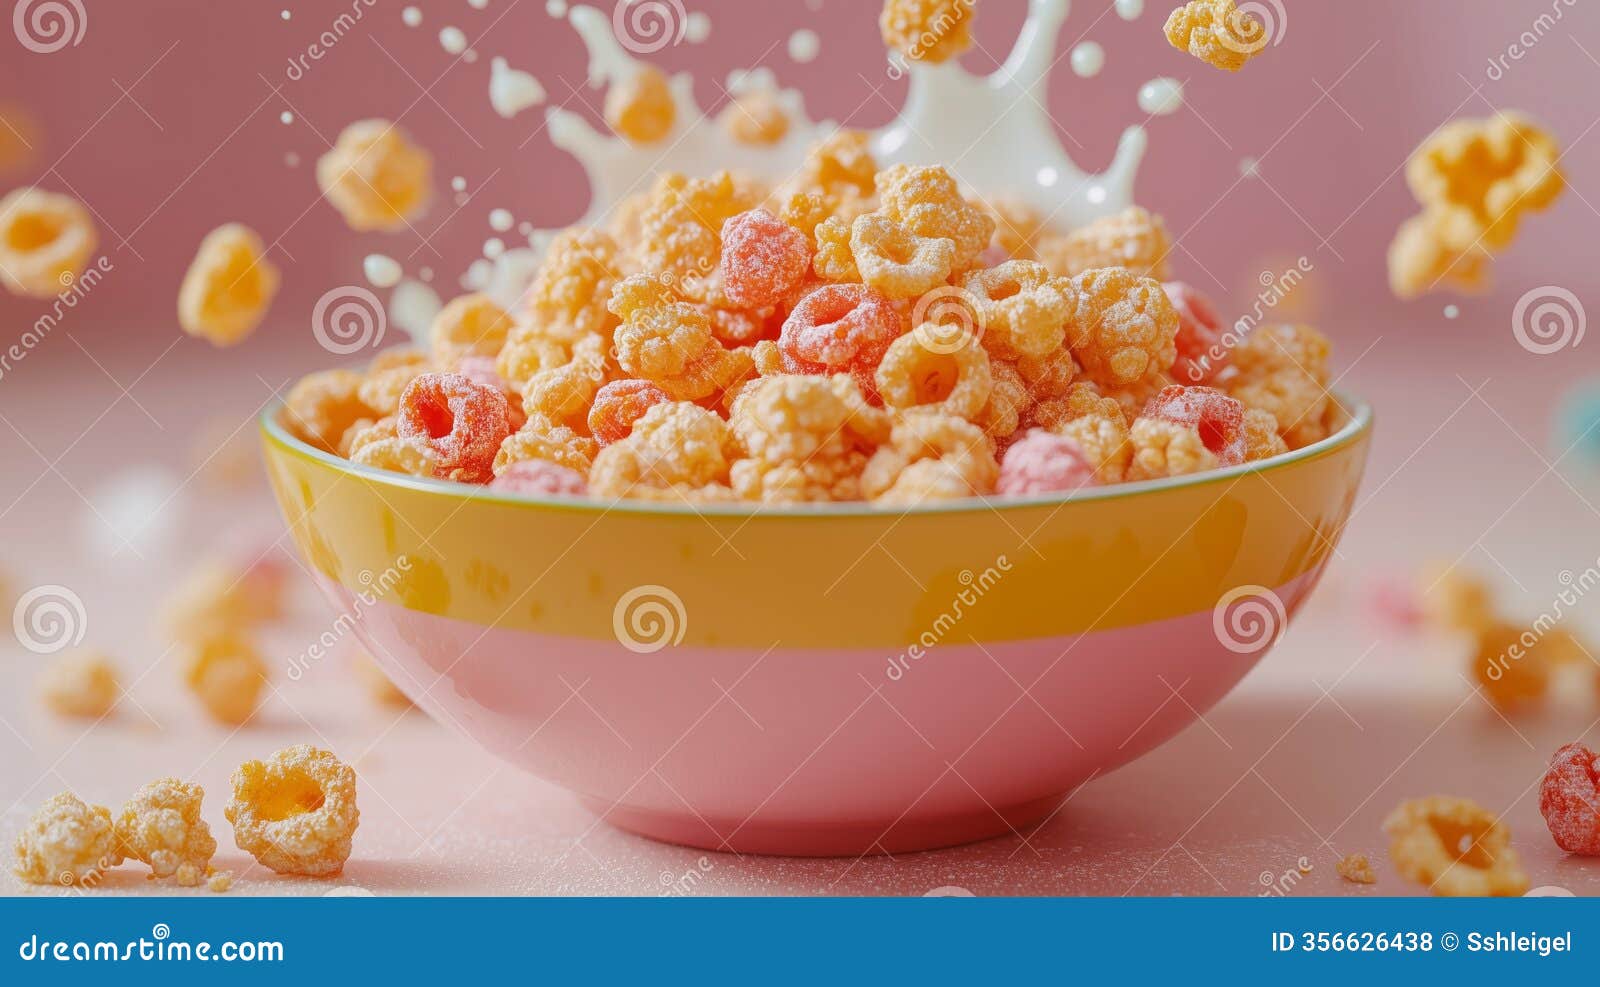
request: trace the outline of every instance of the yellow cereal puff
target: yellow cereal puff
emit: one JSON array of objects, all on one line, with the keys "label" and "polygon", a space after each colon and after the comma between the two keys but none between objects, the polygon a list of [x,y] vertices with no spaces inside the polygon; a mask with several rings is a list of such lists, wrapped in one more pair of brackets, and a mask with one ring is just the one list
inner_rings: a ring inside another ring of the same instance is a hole
[{"label": "yellow cereal puff", "polygon": [[1072,280],[1079,296],[1077,318],[1069,325],[1068,340],[1074,358],[1089,379],[1107,389],[1124,387],[1150,375],[1168,370],[1176,357],[1175,339],[1179,317],[1160,283],[1125,268],[1104,268],[1087,271]]},{"label": "yellow cereal puff", "polygon": [[217,561],[205,561],[195,566],[179,583],[161,606],[160,624],[167,637],[176,642],[195,644],[210,638],[251,628],[280,616],[285,606],[281,581],[259,578],[249,569]]},{"label": "yellow cereal puff", "polygon": [[104,653],[93,649],[76,649],[57,656],[48,664],[39,679],[40,697],[46,706],[60,715],[92,719],[103,717],[111,712],[122,693],[116,667]]},{"label": "yellow cereal puff", "polygon": [[212,638],[192,647],[187,657],[184,672],[185,683],[215,720],[230,726],[242,725],[253,718],[267,686],[267,666],[253,647],[239,636],[230,634]]},{"label": "yellow cereal puff", "polygon": [[1366,854],[1354,853],[1345,856],[1335,864],[1336,873],[1344,880],[1353,883],[1370,885],[1377,883],[1377,875],[1370,863]]},{"label": "yellow cereal puff", "polygon": [[1537,704],[1543,699],[1549,687],[1553,662],[1551,650],[1543,646],[1542,638],[1530,631],[1510,624],[1497,623],[1478,632],[1471,667],[1474,680],[1490,702],[1501,710],[1514,712]]},{"label": "yellow cereal puff", "polygon": [[325,198],[337,208],[352,229],[360,231],[391,231],[403,228],[426,208],[431,195],[431,159],[427,152],[408,143],[404,134],[392,123],[378,118],[351,123],[340,133],[334,147],[319,158],[316,170],[318,184]]},{"label": "yellow cereal puff", "polygon": [[1164,32],[1171,45],[1215,67],[1231,72],[1239,70],[1248,60],[1261,52],[1272,41],[1267,26],[1240,10],[1233,0],[1191,0],[1183,6],[1174,10],[1165,23]]},{"label": "yellow cereal puff", "polygon": [[352,850],[352,839],[359,823],[355,771],[329,752],[302,743],[279,751],[265,761],[253,760],[240,765],[232,777],[232,796],[223,813],[233,826],[236,845],[276,873],[329,878],[340,873]]},{"label": "yellow cereal puff", "polygon": [[87,805],[71,793],[62,792],[45,801],[18,834],[14,848],[13,874],[28,884],[89,887],[97,884],[106,871],[123,861],[110,812],[106,807]]},{"label": "yellow cereal puff", "polygon": [[99,241],[89,211],[73,197],[32,187],[22,187],[0,199],[0,280],[14,293],[40,298],[51,298],[69,288],[83,271]]},{"label": "yellow cereal puff", "polygon": [[850,246],[853,261],[862,281],[892,299],[905,299],[919,296],[946,282],[955,263],[955,246],[952,240],[942,237],[919,236],[883,214],[869,213],[856,218],[851,225]]},{"label": "yellow cereal puff", "polygon": [[1391,839],[1390,859],[1402,878],[1424,885],[1438,896],[1519,896],[1528,890],[1529,881],[1511,844],[1510,830],[1487,810],[1468,799],[1448,796],[1432,796],[1403,802],[1384,820],[1384,829]]},{"label": "yellow cereal puff", "polygon": [[360,390],[364,380],[361,374],[346,370],[330,370],[312,373],[300,379],[286,396],[282,413],[282,424],[295,436],[325,451],[335,451],[340,440],[352,424],[361,419],[379,417],[378,413],[360,399]]},{"label": "yellow cereal puff", "polygon": [[437,314],[430,329],[433,362],[443,368],[452,369],[466,356],[497,357],[503,347],[512,328],[512,319],[484,293],[473,293],[456,297]]},{"label": "yellow cereal puff", "polygon": [[1300,448],[1327,436],[1330,422],[1325,414],[1330,403],[1327,362],[1330,350],[1328,341],[1320,332],[1306,325],[1259,326],[1233,348],[1231,364],[1237,373],[1227,381],[1225,390],[1249,408],[1270,412],[1277,420],[1280,433],[1291,448]]},{"label": "yellow cereal puff", "polygon": [[960,282],[968,303],[974,307],[984,334],[983,343],[996,356],[1042,358],[1059,355],[1063,341],[1078,312],[1079,292],[1069,279],[1054,275],[1042,264],[1030,261],[1014,260],[967,274]]},{"label": "yellow cereal puff", "polygon": [[756,205],[748,190],[735,181],[729,172],[721,171],[708,178],[689,178],[673,173],[662,174],[657,180],[640,220],[641,232],[634,250],[641,266],[690,301],[718,301],[715,274],[721,256],[721,227],[727,219]]},{"label": "yellow cereal puff", "polygon": [[917,407],[935,407],[945,413],[976,422],[988,404],[994,389],[994,381],[989,354],[976,342],[951,348],[927,345],[924,335],[914,331],[893,340],[875,372],[878,391],[888,407],[901,410]]},{"label": "yellow cereal puff", "polygon": [[627,78],[614,82],[608,90],[604,105],[604,116],[608,125],[620,136],[635,144],[647,144],[660,141],[670,133],[675,119],[676,109],[668,79],[660,70],[648,65],[642,65]]},{"label": "yellow cereal puff", "polygon": [[727,423],[716,413],[686,401],[670,401],[654,405],[634,423],[631,435],[598,451],[589,474],[589,488],[594,495],[604,498],[624,497],[691,500],[732,496],[728,470],[739,449]]},{"label": "yellow cereal puff", "polygon": [[1525,213],[1547,208],[1566,186],[1559,164],[1560,150],[1551,134],[1529,118],[1513,111],[1501,113],[1485,120],[1454,120],[1433,133],[1413,154],[1406,166],[1406,180],[1417,200],[1438,215],[1437,228],[1447,247],[1462,252],[1476,245],[1493,253],[1509,246]]},{"label": "yellow cereal puff", "polygon": [[971,24],[975,11],[975,0],[886,0],[879,19],[880,30],[885,45],[911,61],[943,62],[964,52],[971,46]]},{"label": "yellow cereal puff", "polygon": [[719,122],[726,133],[739,143],[754,146],[766,146],[780,143],[789,131],[790,123],[787,114],[772,93],[758,89],[747,91],[739,95],[726,106],[719,117]]},{"label": "yellow cereal puff", "polygon": [[1055,432],[1072,439],[1081,447],[1091,465],[1095,467],[1096,481],[1102,484],[1123,483],[1132,461],[1133,447],[1128,428],[1119,409],[1114,416],[1096,412],[1069,420],[1054,428]]},{"label": "yellow cereal puff", "polygon": [[860,499],[859,477],[871,452],[890,435],[889,414],[867,403],[854,379],[845,374],[831,375],[780,375],[761,378],[744,389],[734,401],[728,423],[745,456],[732,464],[730,474],[733,490],[743,499],[776,503]]},{"label": "yellow cereal puff", "polygon": [[280,277],[278,270],[265,255],[265,248],[259,236],[248,227],[237,223],[229,223],[215,229],[203,239],[182,283],[178,298],[179,321],[185,332],[222,347],[234,345],[254,332],[266,315],[279,287]]},{"label": "yellow cereal puff", "polygon": [[1416,589],[1424,620],[1435,629],[1476,635],[1487,631],[1500,622],[1494,592],[1489,583],[1465,567],[1444,559],[1424,566],[1417,576]]},{"label": "yellow cereal puff", "polygon": [[993,236],[995,226],[993,218],[981,208],[962,197],[955,179],[942,167],[898,164],[877,173],[874,181],[882,213],[914,236],[949,239],[955,247],[951,266],[954,271],[964,271],[972,267]]},{"label": "yellow cereal puff", "polygon": [[197,886],[201,883],[218,844],[200,815],[203,790],[199,785],[168,777],[143,785],[115,816],[115,829],[119,851],[124,857],[148,864],[155,878],[174,877],[180,885]]},{"label": "yellow cereal puff", "polygon": [[1412,299],[1441,288],[1450,288],[1467,294],[1477,294],[1489,289],[1491,271],[1490,256],[1486,249],[1474,242],[1460,248],[1451,245],[1449,235],[1443,229],[1444,213],[1434,210],[1427,210],[1401,223],[1388,249],[1386,260],[1391,292],[1400,299]]},{"label": "yellow cereal puff", "polygon": [[1128,482],[1184,475],[1213,469],[1218,466],[1217,458],[1206,447],[1197,429],[1161,419],[1141,418],[1135,421],[1130,431],[1130,440],[1133,450],[1125,475]]},{"label": "yellow cereal puff", "polygon": [[862,473],[862,492],[865,497],[886,505],[914,506],[925,501],[964,498],[993,493],[999,470],[991,441],[982,429],[965,420],[933,409],[913,409],[896,416],[889,441],[875,452]]},{"label": "yellow cereal puff", "polygon": [[1041,261],[1055,274],[1073,277],[1095,268],[1123,267],[1140,276],[1162,281],[1169,280],[1167,257],[1172,249],[1171,240],[1161,217],[1136,206],[1131,206],[1121,212],[1101,218],[1063,235],[1048,235],[1041,237],[1036,246]]}]

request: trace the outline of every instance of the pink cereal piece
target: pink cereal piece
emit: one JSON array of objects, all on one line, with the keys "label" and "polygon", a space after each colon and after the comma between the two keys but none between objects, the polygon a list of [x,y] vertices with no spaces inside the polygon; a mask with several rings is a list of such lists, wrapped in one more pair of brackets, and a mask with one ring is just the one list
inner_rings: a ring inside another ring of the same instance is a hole
[{"label": "pink cereal piece", "polygon": [[526,420],[526,415],[522,410],[520,398],[509,386],[496,369],[496,359],[492,357],[470,355],[460,359],[455,371],[480,386],[493,388],[500,391],[507,398],[511,430],[516,431]]},{"label": "pink cereal piece", "polygon": [[1076,441],[1041,429],[1034,429],[1007,448],[1002,459],[997,489],[1002,495],[1020,495],[1067,492],[1095,483],[1095,470]]},{"label": "pink cereal piece", "polygon": [[891,343],[901,334],[901,318],[890,300],[880,292],[863,284],[845,283],[820,286],[798,302],[785,321],[777,344],[788,372],[817,374],[840,372],[852,374],[869,400],[878,401],[874,372]]},{"label": "pink cereal piece", "polygon": [[724,222],[721,230],[722,246],[720,269],[725,295],[736,305],[746,308],[759,308],[777,304],[803,279],[811,264],[811,243],[805,233],[783,222],[766,209],[755,209],[732,216]]},{"label": "pink cereal piece", "polygon": [[1600,793],[1597,789],[1595,754],[1581,743],[1574,742],[1560,748],[1552,757],[1550,767],[1543,779],[1540,792],[1540,809],[1550,833],[1559,847],[1571,853],[1588,856],[1600,855]]},{"label": "pink cereal piece", "polygon": [[1157,418],[1195,428],[1207,450],[1217,457],[1220,465],[1235,465],[1243,462],[1246,452],[1246,436],[1243,421],[1245,409],[1241,402],[1214,388],[1197,386],[1168,385],[1149,401],[1143,412],[1144,417]]},{"label": "pink cereal piece", "polygon": [[454,373],[430,373],[418,376],[406,387],[401,399],[397,420],[397,432],[401,437],[425,442],[438,458],[437,476],[466,482],[485,483],[493,477],[492,464],[500,445],[510,433],[510,416],[508,403],[500,390],[475,383],[463,375]]},{"label": "pink cereal piece", "polygon": [[1162,286],[1178,315],[1179,323],[1175,339],[1177,357],[1172,369],[1173,376],[1190,384],[1204,384],[1210,382],[1228,365],[1232,350],[1224,344],[1224,331],[1214,306],[1205,296],[1185,282],[1171,281]]},{"label": "pink cereal piece", "polygon": [[588,492],[585,478],[575,470],[543,460],[529,459],[513,463],[504,469],[488,486],[493,490],[521,494],[556,496],[584,496]]},{"label": "pink cereal piece", "polygon": [[669,400],[669,396],[659,387],[650,381],[638,379],[626,379],[606,383],[597,392],[587,418],[589,428],[594,438],[603,446],[627,438],[631,433],[634,423],[653,407]]}]

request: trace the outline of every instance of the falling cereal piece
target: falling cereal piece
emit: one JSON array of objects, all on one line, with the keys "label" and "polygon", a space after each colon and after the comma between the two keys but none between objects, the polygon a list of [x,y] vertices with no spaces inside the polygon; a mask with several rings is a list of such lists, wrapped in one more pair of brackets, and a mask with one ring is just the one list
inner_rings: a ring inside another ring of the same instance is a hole
[{"label": "falling cereal piece", "polygon": [[99,241],[89,211],[73,197],[25,186],[13,191],[0,200],[0,280],[14,293],[40,298],[52,298],[71,287],[83,271]]},{"label": "falling cereal piece", "polygon": [[229,223],[215,229],[203,239],[181,285],[178,298],[179,323],[187,334],[204,339],[219,347],[235,346],[253,333],[265,317],[279,288],[281,274],[268,258],[261,238],[250,227],[237,223]]},{"label": "falling cereal piece", "polygon": [[976,12],[973,0],[886,0],[879,18],[880,31],[885,45],[902,57],[913,62],[940,63],[960,55],[972,45],[971,24]]},{"label": "falling cereal piece", "polygon": [[369,254],[363,260],[363,272],[368,281],[375,287],[386,288],[393,287],[399,283],[403,275],[403,270],[400,264],[389,256],[380,254]]},{"label": "falling cereal piece", "polygon": [[509,119],[526,109],[544,102],[546,95],[544,88],[535,77],[524,71],[511,68],[504,57],[496,57],[491,60],[491,75],[489,87],[489,95],[492,108],[503,118]]},{"label": "falling cereal piece", "polygon": [[317,161],[317,181],[325,197],[341,212],[350,228],[360,231],[402,229],[425,209],[430,196],[432,165],[429,153],[409,143],[403,133],[393,124],[383,119],[368,119],[351,124],[341,132],[333,148]]},{"label": "falling cereal piece", "polygon": [[66,652],[53,658],[39,678],[39,694],[45,705],[60,715],[89,719],[97,719],[105,716],[113,710],[122,692],[115,666],[102,651],[84,648]]},{"label": "falling cereal piece", "polygon": [[1239,9],[1233,0],[1191,0],[1187,4],[1174,10],[1166,22],[1164,29],[1167,40],[1175,48],[1188,53],[1212,66],[1232,72],[1237,71],[1251,58],[1260,53],[1272,41],[1267,26],[1262,20],[1247,15],[1250,5],[1244,10]]},{"label": "falling cereal piece", "polygon": [[624,78],[613,83],[607,92],[604,107],[605,120],[614,132],[635,144],[647,144],[661,140],[671,131],[676,117],[676,108],[668,80],[659,69],[646,65]]},{"label": "falling cereal piece", "polygon": [[359,823],[355,772],[330,752],[302,744],[280,750],[265,761],[252,760],[241,765],[232,775],[232,796],[223,813],[233,826],[236,844],[276,873],[323,877],[337,876],[351,852],[353,835]]},{"label": "falling cereal piece", "polygon": [[1335,866],[1337,874],[1346,881],[1358,884],[1371,885],[1377,883],[1377,875],[1370,863],[1366,854],[1352,853],[1342,858]]}]

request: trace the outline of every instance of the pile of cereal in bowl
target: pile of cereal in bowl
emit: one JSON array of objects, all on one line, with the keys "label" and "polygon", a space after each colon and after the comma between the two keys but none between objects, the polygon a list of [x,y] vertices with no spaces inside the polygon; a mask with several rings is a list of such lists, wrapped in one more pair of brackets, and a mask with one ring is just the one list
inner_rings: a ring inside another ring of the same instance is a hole
[{"label": "pile of cereal in bowl", "polygon": [[842,130],[812,149],[797,175],[775,188],[724,172],[705,179],[663,174],[649,192],[623,203],[609,229],[571,228],[555,237],[516,311],[504,311],[484,295],[460,296],[439,312],[428,347],[386,349],[365,372],[331,370],[308,375],[288,395],[282,421],[301,440],[365,466],[534,495],[687,502],[782,503],[860,501],[899,506],[962,498],[1044,494],[1207,471],[1272,457],[1328,436],[1343,413],[1328,392],[1328,342],[1309,326],[1262,326],[1238,338],[1201,294],[1166,271],[1170,240],[1160,219],[1137,206],[1063,234],[1025,207],[969,199],[943,167],[877,166],[864,134]]}]

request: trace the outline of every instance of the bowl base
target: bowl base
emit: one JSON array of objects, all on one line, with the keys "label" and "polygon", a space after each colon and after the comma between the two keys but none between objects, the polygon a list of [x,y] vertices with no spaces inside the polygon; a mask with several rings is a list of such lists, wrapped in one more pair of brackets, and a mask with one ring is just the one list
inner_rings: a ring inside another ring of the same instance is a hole
[{"label": "bowl base", "polygon": [[604,821],[623,830],[663,842],[714,851],[766,855],[824,857],[903,853],[944,848],[1023,832],[1047,818],[1066,796],[1062,793],[1008,807],[983,807],[972,813],[943,816],[907,815],[897,821],[847,822],[767,822],[752,820],[716,823],[691,813],[674,813],[634,808],[587,797],[579,800]]}]

